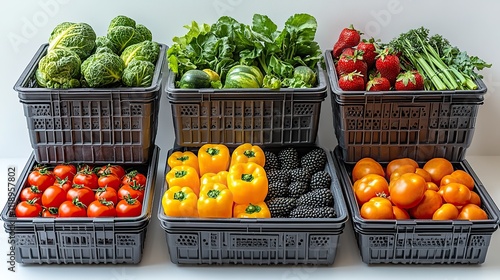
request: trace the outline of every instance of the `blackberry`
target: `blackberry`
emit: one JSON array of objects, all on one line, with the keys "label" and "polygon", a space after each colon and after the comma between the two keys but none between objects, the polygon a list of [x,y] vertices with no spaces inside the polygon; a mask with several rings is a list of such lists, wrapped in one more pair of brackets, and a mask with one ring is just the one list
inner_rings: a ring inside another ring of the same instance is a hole
[{"label": "blackberry", "polygon": [[304,182],[309,184],[309,183],[311,180],[311,174],[309,170],[304,168],[296,168],[289,171],[290,177],[291,182]]},{"label": "blackberry", "polygon": [[327,162],[327,157],[325,151],[321,148],[315,148],[303,156],[300,161],[301,167],[309,169],[313,174],[319,171],[320,171],[324,170]]},{"label": "blackberry", "polygon": [[297,182],[291,182],[288,186],[289,197],[296,198],[298,198],[308,192],[309,188],[309,184],[305,182],[295,181]]},{"label": "blackberry", "polygon": [[311,190],[324,188],[329,189],[330,189],[331,181],[331,177],[329,173],[325,171],[321,171],[314,173],[311,178],[310,185]]},{"label": "blackberry", "polygon": [[297,199],[297,205],[300,206],[304,205],[307,206],[316,207],[329,206],[333,206],[333,196],[330,190],[322,188],[323,189],[316,189],[304,194]]},{"label": "blackberry", "polygon": [[296,199],[287,197],[277,197],[279,198],[274,198],[265,202],[268,207],[272,218],[288,218],[290,213],[296,206]]},{"label": "blackberry", "polygon": [[281,166],[281,169],[285,170],[289,170],[294,169],[299,167],[300,163],[299,159],[298,152],[295,148],[291,147],[287,148],[285,148],[281,150],[278,154],[278,158],[280,162]]},{"label": "blackberry", "polygon": [[269,184],[277,182],[282,182],[287,184],[287,186],[290,182],[290,175],[288,171],[289,170],[271,170],[267,172],[266,173],[266,174],[268,181]]},{"label": "blackberry", "polygon": [[265,162],[264,167],[265,171],[276,170],[282,169],[278,158],[276,154],[272,152],[268,151],[264,151],[265,158]]},{"label": "blackberry", "polygon": [[276,181],[278,182],[269,183],[268,186],[268,192],[267,194],[266,201],[274,198],[281,197],[287,197],[288,195],[288,184],[284,182],[282,182]]},{"label": "blackberry", "polygon": [[324,206],[326,207],[314,207],[302,206],[298,206],[298,207],[291,211],[290,214],[290,218],[335,218],[337,215],[335,209],[332,207]]}]

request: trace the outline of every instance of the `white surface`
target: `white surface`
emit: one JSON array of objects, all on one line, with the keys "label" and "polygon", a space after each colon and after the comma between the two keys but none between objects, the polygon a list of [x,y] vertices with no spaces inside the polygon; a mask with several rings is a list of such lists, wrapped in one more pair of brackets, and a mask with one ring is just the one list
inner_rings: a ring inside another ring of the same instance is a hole
[{"label": "white surface", "polygon": [[[316,39],[323,50],[331,49],[338,37],[340,30],[351,23],[364,32],[366,37],[372,36],[386,42],[409,29],[424,26],[430,29],[431,33],[438,33],[449,39],[451,43],[458,46],[472,55],[476,55],[493,64],[493,68],[483,71],[488,91],[485,104],[481,106],[476,123],[474,140],[468,151],[469,155],[500,155],[500,130],[491,128],[497,127],[495,121],[500,119],[500,87],[500,56],[496,55],[500,39],[497,30],[500,25],[500,2],[493,0],[482,0],[479,5],[477,1],[469,0],[448,1],[422,0],[373,0],[369,1],[311,0],[307,1],[287,0],[189,0],[177,1],[147,0],[143,1],[95,0],[78,1],[60,0],[25,0],[21,1],[3,1],[0,19],[0,34],[2,38],[0,45],[2,60],[0,67],[2,102],[0,102],[0,130],[3,134],[0,138],[0,158],[11,157],[27,157],[31,150],[31,146],[22,107],[13,86],[41,44],[46,43],[52,29],[62,21],[86,22],[92,25],[98,35],[104,35],[111,18],[119,14],[127,15],[152,29],[154,40],[171,45],[173,36],[182,36],[187,31],[182,27],[194,20],[203,23],[213,23],[222,15],[229,15],[242,22],[250,23],[253,13],[267,14],[278,26],[282,27],[287,18],[295,13],[308,13],[316,17],[318,24]],[[324,118],[322,122],[326,129],[320,131],[320,135],[334,148],[331,120],[331,110],[329,105],[322,113],[330,118]],[[169,110],[168,105],[161,110]]]},{"label": "white surface", "polygon": [[[486,103],[481,106],[473,142],[467,153],[467,158],[495,201],[500,201],[500,191],[497,176],[500,165],[500,133],[495,122],[499,119],[500,93],[499,69],[500,57],[496,55],[500,38],[497,34],[500,18],[497,13],[500,8],[500,1],[482,1],[479,7],[476,1],[405,1],[401,0],[343,1],[320,0],[298,1],[256,0],[252,1],[226,0],[143,1],[97,1],[38,0],[34,1],[10,1],[3,3],[0,30],[4,38],[0,44],[2,59],[0,69],[2,100],[0,104],[0,132],[0,208],[5,204],[7,193],[7,166],[16,166],[19,175],[32,149],[29,141],[25,118],[16,93],[12,87],[39,46],[46,41],[54,25],[63,21],[82,21],[91,24],[98,34],[102,34],[113,15],[122,14],[128,15],[152,29],[155,40],[169,45],[173,36],[185,34],[182,26],[193,20],[212,23],[222,14],[228,14],[241,21],[249,22],[253,13],[268,14],[279,26],[293,13],[306,12],[316,16],[319,25],[317,39],[323,49],[331,48],[341,28],[352,23],[370,35],[387,40],[408,29],[425,25],[433,32],[442,34],[459,47],[494,64],[494,68],[484,71],[488,91]],[[167,250],[164,230],[160,227],[156,215],[157,199],[149,227],[142,262],[138,265],[97,265],[89,266],[57,265],[27,266],[16,264],[14,273],[7,271],[8,236],[0,229],[1,279],[92,279],[125,280],[160,278],[167,279],[338,279],[345,277],[351,279],[407,279],[414,278],[441,279],[497,279],[500,272],[500,238],[498,232],[494,232],[485,263],[481,265],[465,266],[458,265],[446,266],[438,265],[426,266],[384,265],[370,266],[361,262],[354,236],[349,224],[341,236],[334,265],[327,267],[280,266],[258,267],[232,266],[206,266],[202,267],[176,266],[170,262]],[[173,144],[173,132],[170,107],[166,98],[162,98],[157,143],[162,150],[158,173],[162,172],[166,158],[165,154]],[[319,143],[323,148],[334,149],[336,142],[333,132],[330,102],[328,98],[322,105],[319,138]],[[163,183],[163,178],[158,175],[157,186]],[[14,44],[12,38],[19,39]]]}]

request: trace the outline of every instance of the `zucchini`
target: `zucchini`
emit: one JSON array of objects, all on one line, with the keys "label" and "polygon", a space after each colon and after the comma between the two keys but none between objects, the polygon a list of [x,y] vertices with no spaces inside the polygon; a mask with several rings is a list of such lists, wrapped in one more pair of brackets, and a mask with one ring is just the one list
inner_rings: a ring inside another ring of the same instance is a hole
[{"label": "zucchini", "polygon": [[182,89],[201,88],[210,88],[211,86],[211,78],[209,74],[201,70],[196,69],[192,69],[185,72],[183,76],[181,78],[178,84],[178,87]]},{"label": "zucchini", "polygon": [[262,73],[258,67],[254,66],[240,65],[236,65],[229,70],[226,76],[224,88],[258,88],[262,87],[263,79],[264,78]]}]

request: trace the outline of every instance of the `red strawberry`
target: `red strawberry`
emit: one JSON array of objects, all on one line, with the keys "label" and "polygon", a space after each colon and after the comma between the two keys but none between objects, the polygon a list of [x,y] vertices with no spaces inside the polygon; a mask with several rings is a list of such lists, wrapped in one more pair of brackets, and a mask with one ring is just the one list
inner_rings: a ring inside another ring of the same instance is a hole
[{"label": "red strawberry", "polygon": [[424,89],[424,85],[423,78],[419,72],[415,70],[411,70],[413,71],[407,71],[398,75],[397,79],[395,83],[395,89],[399,91],[406,90],[422,90]]},{"label": "red strawberry", "polygon": [[353,48],[345,48],[342,52],[340,56],[341,59],[343,55],[344,57],[345,55],[350,56],[354,56],[354,53],[355,49]]},{"label": "red strawberry", "polygon": [[384,77],[374,77],[373,79],[369,80],[367,84],[366,85],[366,90],[369,91],[389,91],[391,87],[390,83],[388,79]]},{"label": "red strawberry", "polygon": [[341,54],[344,49],[347,48],[355,47],[360,41],[360,36],[362,33],[354,28],[352,24],[347,28],[344,28],[339,35],[339,37],[333,48],[333,54],[334,58],[338,58]]},{"label": "red strawberry", "polygon": [[368,40],[363,39],[357,46],[356,49],[362,51],[363,51],[363,59],[367,64],[368,68],[372,68],[374,66],[377,53],[376,54],[377,47],[374,39],[372,38]]},{"label": "red strawberry", "polygon": [[386,78],[390,81],[391,85],[394,85],[395,81],[401,70],[400,63],[399,59],[397,55],[393,54],[392,50],[388,48],[383,49],[377,56],[375,64],[377,70],[381,75],[381,76]]},{"label": "red strawberry", "polygon": [[356,71],[360,72],[364,77],[367,77],[367,64],[363,60],[362,52],[356,50],[352,56],[348,55],[342,55],[339,59],[337,63],[337,70],[339,75],[350,73]]},{"label": "red strawberry", "polygon": [[341,75],[339,79],[339,86],[342,90],[347,91],[363,91],[365,88],[364,76],[360,73],[356,71],[354,72],[353,72]]}]

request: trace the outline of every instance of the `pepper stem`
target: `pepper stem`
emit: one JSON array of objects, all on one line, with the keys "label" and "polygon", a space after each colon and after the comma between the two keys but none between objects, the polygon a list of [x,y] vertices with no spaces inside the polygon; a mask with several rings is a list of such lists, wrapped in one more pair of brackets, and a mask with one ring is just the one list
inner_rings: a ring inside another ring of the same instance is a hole
[{"label": "pepper stem", "polygon": [[183,170],[179,171],[176,171],[174,175],[175,175],[175,178],[181,178],[187,175],[187,171]]},{"label": "pepper stem", "polygon": [[214,156],[218,155],[220,151],[221,150],[214,148],[208,148],[206,151],[209,155]]},{"label": "pepper stem", "polygon": [[251,174],[242,174],[241,179],[243,181],[247,182],[251,182],[254,178],[255,177]]},{"label": "pepper stem", "polygon": [[173,198],[175,199],[173,200],[177,200],[182,201],[186,199],[186,195],[183,191],[179,191],[175,193]]},{"label": "pepper stem", "polygon": [[246,213],[248,214],[259,213],[261,211],[261,207],[257,205],[249,204],[245,210]]},{"label": "pepper stem", "polygon": [[245,150],[243,154],[248,158],[254,158],[255,156],[255,152],[251,150]]},{"label": "pepper stem", "polygon": [[211,190],[207,192],[208,197],[213,198],[214,198],[214,199],[218,197],[220,193],[220,190]]},{"label": "pepper stem", "polygon": [[182,162],[187,161],[189,158],[189,156],[182,156],[180,157],[179,157],[176,159]]}]

